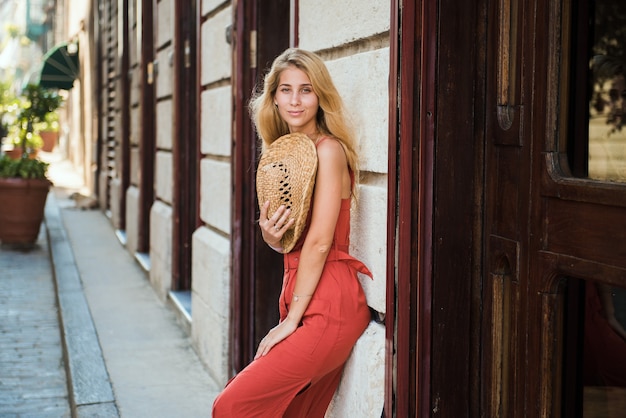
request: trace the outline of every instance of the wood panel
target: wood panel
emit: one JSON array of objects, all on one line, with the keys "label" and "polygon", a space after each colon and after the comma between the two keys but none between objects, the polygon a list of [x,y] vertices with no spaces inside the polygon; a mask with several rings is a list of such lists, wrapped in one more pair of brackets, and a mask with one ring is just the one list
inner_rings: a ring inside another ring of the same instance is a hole
[{"label": "wood panel", "polygon": [[544,247],[546,251],[569,255],[569,256],[626,269],[626,220],[624,208],[617,206],[610,206],[579,202],[575,202],[558,199],[545,199],[545,232],[546,237]]},{"label": "wood panel", "polygon": [[176,133],[173,143],[173,162],[174,186],[172,207],[173,211],[172,240],[173,244],[172,255],[172,290],[191,290],[192,234],[200,224],[199,213],[199,177],[198,172],[200,153],[200,147],[198,135],[200,131],[200,101],[197,93],[200,82],[197,78],[197,60],[198,34],[197,25],[199,18],[197,7],[197,0],[176,0],[174,4],[174,85],[173,89],[174,129]]},{"label": "wood panel", "polygon": [[[485,51],[480,34],[484,33],[485,3],[443,0],[439,2],[438,14],[442,20],[438,28],[438,42],[436,80],[436,104],[425,109],[427,124],[431,111],[435,122],[433,152],[433,220],[432,242],[433,248],[432,299],[431,411],[441,411],[434,416],[457,416],[478,415],[478,392],[476,385],[480,379],[479,368],[480,313],[478,309],[480,298],[480,275],[476,273],[481,262],[482,182],[484,123],[484,65]],[[431,137],[425,136],[420,141],[430,141]]]},{"label": "wood panel", "polygon": [[241,370],[252,360],[260,339],[279,321],[277,304],[282,282],[282,257],[269,248],[263,241],[256,221],[259,215],[255,184],[257,160],[260,154],[260,146],[250,119],[247,106],[253,90],[257,85],[262,85],[262,77],[275,57],[289,46],[290,35],[289,30],[290,0],[279,0],[270,5],[252,2],[238,2],[234,5],[235,27],[233,95],[235,99],[233,165],[234,194],[233,233],[233,302],[234,306],[231,363],[234,372]]}]

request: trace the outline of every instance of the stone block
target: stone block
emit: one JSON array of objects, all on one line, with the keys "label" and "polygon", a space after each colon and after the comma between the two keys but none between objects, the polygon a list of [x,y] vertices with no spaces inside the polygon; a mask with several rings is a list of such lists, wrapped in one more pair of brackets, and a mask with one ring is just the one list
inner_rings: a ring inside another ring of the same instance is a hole
[{"label": "stone block", "polygon": [[200,359],[205,365],[212,379],[217,383],[219,387],[223,387],[229,379],[229,369],[228,365],[229,351],[229,320],[225,321],[208,307],[204,301],[192,293],[192,311],[194,314],[194,318],[192,322],[192,342],[197,353]]},{"label": "stone block", "polygon": [[164,100],[158,102],[156,106],[157,117],[156,120],[156,144],[158,149],[172,150],[173,142],[173,119],[172,100]]},{"label": "stone block", "polygon": [[218,12],[204,23],[201,28],[201,84],[204,85],[221,80],[225,80],[231,77],[231,61],[232,46],[226,42],[226,31],[232,22],[232,7],[230,6]]},{"label": "stone block", "polygon": [[[221,320],[226,320],[230,304],[230,240],[206,228],[202,227],[194,233],[192,244],[192,288],[194,295],[201,298],[216,315],[221,315]],[[195,322],[195,314],[192,318]]]},{"label": "stone block", "polygon": [[231,130],[231,111],[232,107],[231,92],[231,85],[212,89],[203,92],[201,96],[202,115],[201,120],[201,153],[205,154],[221,156],[230,156],[232,147]]},{"label": "stone block", "polygon": [[121,183],[121,179],[116,177],[110,181],[109,197],[110,201],[109,202],[110,206],[109,206],[111,214],[111,222],[114,228],[115,229],[119,229],[121,224],[121,215],[120,211],[121,207],[121,197],[123,192],[121,189],[122,185]]},{"label": "stone block", "polygon": [[139,139],[141,131],[140,124],[140,108],[135,107],[131,107],[130,112],[129,131],[130,129],[129,136],[130,136],[129,141],[131,146],[138,147],[139,145]]},{"label": "stone block", "polygon": [[131,147],[130,152],[130,163],[131,167],[130,174],[130,181],[131,185],[138,186],[140,178],[140,151],[139,147]]},{"label": "stone block", "polygon": [[389,67],[389,48],[383,48],[327,62],[327,66],[342,97],[353,121],[359,145],[358,150],[360,158],[360,170],[378,173],[386,173],[388,169],[388,110],[389,96],[388,89]]},{"label": "stone block", "polygon": [[174,176],[173,169],[173,156],[171,152],[162,151],[158,151],[156,155],[155,168],[155,189],[157,197],[163,201],[168,203],[172,202]]},{"label": "stone block", "polygon": [[130,70],[132,75],[130,81],[130,103],[131,107],[134,105],[138,105],[140,101],[142,91],[140,85],[141,87],[141,71],[137,63],[137,67]]},{"label": "stone block", "polygon": [[388,32],[390,27],[390,3],[378,0],[344,0],[339,3],[334,0],[299,0],[299,43],[302,48],[316,51],[317,50],[327,49],[379,34]]},{"label": "stone block", "polygon": [[162,0],[157,3],[157,23],[155,32],[156,34],[157,48],[162,46],[173,39],[174,31],[174,24],[173,20],[174,16],[174,0]]},{"label": "stone block", "polygon": [[192,339],[199,356],[206,365],[214,379],[222,386],[227,382],[229,370],[227,363],[229,346],[230,308],[230,245],[229,240],[202,226],[193,234],[192,249]]},{"label": "stone block", "polygon": [[136,254],[138,247],[139,208],[139,201],[140,193],[138,188],[132,186],[127,189],[126,194],[126,249],[131,254]]},{"label": "stone block", "polygon": [[[156,95],[158,99],[172,95],[174,78],[173,80],[173,63],[171,58],[173,53],[172,47],[171,45],[157,52],[157,64],[155,81],[156,79]],[[169,120],[171,120],[171,115],[169,115]]]},{"label": "stone block", "polygon": [[171,289],[172,271],[172,208],[164,203],[156,200],[151,209],[150,216],[150,280],[161,300],[165,300],[170,289]]},{"label": "stone block", "polygon": [[201,183],[200,216],[203,221],[220,230],[227,234],[230,234],[231,224],[231,167],[229,163],[204,158],[201,162]]},{"label": "stone block", "polygon": [[385,374],[385,329],[383,325],[372,322],[357,342],[350,357],[347,362],[340,384],[326,414],[326,418],[360,417],[365,418],[377,418],[381,417],[384,404]]},{"label": "stone block", "polygon": [[386,208],[387,191],[386,187],[370,186],[362,184],[359,190],[359,200],[352,210],[351,215],[352,219],[351,234],[351,254],[365,263],[373,274],[374,280],[364,275],[360,275],[360,280],[365,292],[369,306],[382,313],[386,312],[386,270],[387,212]]},{"label": "stone block", "polygon": [[203,16],[214,10],[218,7],[224,3],[224,1],[222,0],[202,0],[201,9],[201,13]]}]

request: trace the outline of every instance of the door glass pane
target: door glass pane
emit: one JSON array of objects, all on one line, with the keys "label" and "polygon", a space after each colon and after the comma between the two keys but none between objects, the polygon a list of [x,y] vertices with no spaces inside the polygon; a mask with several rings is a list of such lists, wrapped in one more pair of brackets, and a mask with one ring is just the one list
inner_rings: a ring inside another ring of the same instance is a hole
[{"label": "door glass pane", "polygon": [[624,414],[626,410],[626,332],[623,328],[626,324],[626,290],[588,281],[585,285],[585,312],[583,370],[584,398],[584,418],[599,417],[616,417]]},{"label": "door glass pane", "polygon": [[625,79],[626,69],[626,0],[597,0],[588,2],[590,29],[589,27],[590,41],[589,77],[592,88],[589,103],[588,152],[588,177],[592,179],[622,182],[626,181],[626,83]]}]

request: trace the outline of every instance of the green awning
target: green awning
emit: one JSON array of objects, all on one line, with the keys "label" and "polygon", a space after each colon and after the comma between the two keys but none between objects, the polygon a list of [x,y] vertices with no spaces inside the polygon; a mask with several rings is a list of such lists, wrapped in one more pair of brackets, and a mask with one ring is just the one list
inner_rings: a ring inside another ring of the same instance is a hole
[{"label": "green awning", "polygon": [[55,46],[46,53],[43,58],[43,62],[39,82],[40,86],[46,88],[55,88],[67,90],[72,89],[74,80],[78,77],[79,71],[78,44],[69,44],[65,42]]}]

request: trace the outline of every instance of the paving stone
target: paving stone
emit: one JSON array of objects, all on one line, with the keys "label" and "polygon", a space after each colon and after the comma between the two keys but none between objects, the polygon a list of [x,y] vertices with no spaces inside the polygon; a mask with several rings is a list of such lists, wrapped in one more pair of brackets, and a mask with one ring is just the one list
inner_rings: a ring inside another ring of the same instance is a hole
[{"label": "paving stone", "polygon": [[0,417],[5,418],[17,417],[56,418],[71,417],[70,410],[56,298],[56,292],[52,275],[47,242],[42,229],[36,245],[27,251],[4,245],[0,248],[0,351]]}]

